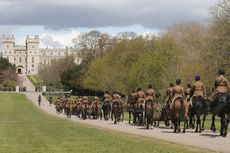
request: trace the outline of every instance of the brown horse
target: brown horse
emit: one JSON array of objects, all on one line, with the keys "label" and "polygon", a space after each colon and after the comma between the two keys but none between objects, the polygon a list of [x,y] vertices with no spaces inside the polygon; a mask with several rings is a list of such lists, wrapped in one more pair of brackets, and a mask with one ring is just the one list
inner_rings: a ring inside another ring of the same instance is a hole
[{"label": "brown horse", "polygon": [[72,110],[72,101],[71,100],[67,100],[66,104],[65,102],[65,107],[67,118],[71,118]]},{"label": "brown horse", "polygon": [[88,104],[84,102],[81,104],[81,110],[82,118],[83,120],[87,119],[87,114]]},{"label": "brown horse", "polygon": [[99,111],[98,102],[93,102],[92,106],[91,107],[93,119],[98,119],[99,117]]},{"label": "brown horse", "polygon": [[62,111],[62,102],[59,100],[58,99],[55,103],[56,107],[55,105],[56,111],[56,113],[61,113]]},{"label": "brown horse", "polygon": [[170,113],[172,121],[174,125],[174,133],[180,132],[181,131],[180,126],[180,122],[184,120],[184,127],[183,131],[185,134],[186,130],[185,131],[188,119],[188,113],[189,103],[185,102],[184,101],[182,97],[178,97],[174,99]]},{"label": "brown horse", "polygon": [[148,121],[146,123],[147,127],[146,127],[148,130],[150,125],[152,128],[153,122],[153,113],[154,115],[153,107],[154,103],[153,100],[150,99],[146,101],[145,104],[145,121]]}]

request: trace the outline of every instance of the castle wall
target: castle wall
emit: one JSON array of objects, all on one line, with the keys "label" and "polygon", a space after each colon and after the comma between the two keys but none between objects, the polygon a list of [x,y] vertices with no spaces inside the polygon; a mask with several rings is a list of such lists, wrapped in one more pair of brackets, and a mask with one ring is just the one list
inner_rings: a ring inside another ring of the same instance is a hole
[{"label": "castle wall", "polygon": [[38,36],[37,35],[31,39],[28,35],[25,41],[25,45],[15,45],[15,40],[14,36],[4,36],[3,34],[2,39],[2,54],[3,58],[7,58],[8,59],[10,63],[15,64],[17,71],[17,73],[30,74],[36,74],[38,73],[38,69],[41,64],[51,64],[52,59],[58,59],[66,57],[66,55],[74,56],[75,58],[75,62],[78,64],[82,63],[81,62],[81,58],[80,58],[78,50],[75,48],[67,48],[69,47],[63,48],[51,48],[53,49],[47,48],[40,48],[39,45],[40,41]]}]

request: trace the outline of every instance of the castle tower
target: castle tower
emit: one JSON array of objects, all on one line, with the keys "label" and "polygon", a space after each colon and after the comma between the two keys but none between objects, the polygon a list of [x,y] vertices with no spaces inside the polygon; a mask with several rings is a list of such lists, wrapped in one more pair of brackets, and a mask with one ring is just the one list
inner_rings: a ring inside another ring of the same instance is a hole
[{"label": "castle tower", "polygon": [[2,35],[2,55],[3,57],[8,59],[10,61],[8,62],[13,62],[13,58],[12,60],[11,56],[12,55],[14,51],[15,41],[14,35],[10,36],[8,36]]},{"label": "castle tower", "polygon": [[38,68],[40,61],[40,52],[39,43],[40,39],[39,41],[39,37],[40,36],[36,35],[32,38],[29,37],[29,34],[26,39],[26,73],[28,74],[32,74],[37,73]]}]

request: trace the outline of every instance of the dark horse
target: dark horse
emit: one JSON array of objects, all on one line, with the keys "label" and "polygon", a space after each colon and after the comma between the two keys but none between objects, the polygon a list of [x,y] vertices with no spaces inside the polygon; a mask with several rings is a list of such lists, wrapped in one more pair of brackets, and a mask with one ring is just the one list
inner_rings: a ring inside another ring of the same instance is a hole
[{"label": "dark horse", "polygon": [[[117,124],[120,120],[121,115],[123,111],[122,104],[120,102],[116,101],[115,100],[112,104],[112,113],[114,117],[114,124]],[[112,119],[113,121],[113,116]]]},{"label": "dark horse", "polygon": [[128,106],[129,118],[129,125],[131,122],[131,117],[133,114],[133,122],[135,125],[134,120],[134,114],[135,104],[137,100],[137,97],[135,96],[129,95],[128,98],[128,103],[127,101]]},{"label": "dark horse", "polygon": [[[197,97],[192,97],[192,106],[190,108],[190,115],[189,119],[191,124],[193,128],[194,126],[192,122],[194,116],[195,114],[197,119],[196,122],[196,127],[195,132],[197,132],[201,133],[202,130],[204,130],[204,125],[205,121],[208,111],[208,105],[206,101],[203,97],[199,96],[198,97],[196,96]],[[201,118],[200,118],[203,113],[203,121],[201,126]]]},{"label": "dark horse", "polygon": [[227,135],[228,130],[228,126],[230,119],[230,95],[227,93],[218,93],[216,97],[213,102],[210,103],[210,109],[213,114],[212,119],[211,130],[215,131],[216,130],[215,123],[215,116],[218,115],[221,119],[221,126],[220,135],[224,137],[228,136]]},{"label": "dark horse", "polygon": [[109,120],[109,117],[111,109],[111,105],[109,100],[105,100],[107,101],[104,101],[102,107],[104,118],[104,120]]},{"label": "dark horse", "polygon": [[137,101],[134,108],[134,123],[138,125],[139,126],[144,124],[144,120],[143,115],[144,107],[143,109],[142,102],[141,101]]}]

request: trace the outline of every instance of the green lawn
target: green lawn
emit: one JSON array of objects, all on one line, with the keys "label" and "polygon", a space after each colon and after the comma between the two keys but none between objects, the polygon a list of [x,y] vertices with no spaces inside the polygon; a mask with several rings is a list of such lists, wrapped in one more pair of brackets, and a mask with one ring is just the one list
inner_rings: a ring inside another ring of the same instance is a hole
[{"label": "green lawn", "polygon": [[121,152],[140,153],[158,153],[156,152],[164,153],[168,152],[173,153],[196,152],[207,152],[207,151],[195,148],[186,147],[172,143],[165,142],[148,138],[140,137],[112,131],[99,129],[85,125],[74,123],[70,121],[50,116],[44,113],[27,100],[26,100],[24,96],[19,94],[12,94],[0,93],[1,100],[0,103],[0,111],[1,115],[0,120],[0,153],[93,153],[116,153]]},{"label": "green lawn", "polygon": [[31,82],[34,86],[38,86],[40,84],[41,85],[42,84],[42,80],[41,80],[35,75],[27,75],[27,77]]}]

